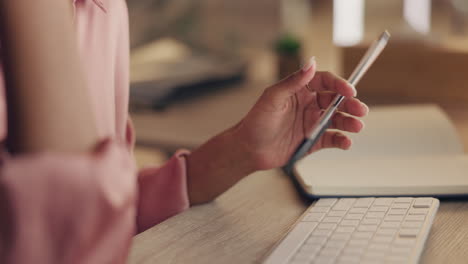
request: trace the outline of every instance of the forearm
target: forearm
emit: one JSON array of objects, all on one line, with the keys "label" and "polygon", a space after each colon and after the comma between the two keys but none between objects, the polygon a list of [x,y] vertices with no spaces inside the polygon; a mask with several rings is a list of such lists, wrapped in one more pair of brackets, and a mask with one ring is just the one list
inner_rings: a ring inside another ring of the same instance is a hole
[{"label": "forearm", "polygon": [[97,132],[83,73],[80,62],[74,28],[71,1],[57,0],[34,1],[28,0],[1,0],[0,5],[0,24],[3,54],[5,55],[5,70],[6,74],[9,130],[8,144],[12,152],[26,152],[50,150],[67,151],[87,151],[97,140]]},{"label": "forearm", "polygon": [[194,151],[188,156],[187,160],[188,190],[191,205],[209,202],[231,187],[244,177],[250,174],[255,170],[250,157],[245,152],[237,141],[235,135],[235,129],[230,129],[213,138],[203,145]]}]

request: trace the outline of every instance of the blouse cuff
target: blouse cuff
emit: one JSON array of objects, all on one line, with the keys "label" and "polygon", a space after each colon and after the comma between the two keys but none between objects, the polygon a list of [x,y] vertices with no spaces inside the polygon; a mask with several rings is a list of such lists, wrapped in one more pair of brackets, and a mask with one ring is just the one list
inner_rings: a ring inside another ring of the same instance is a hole
[{"label": "blouse cuff", "polygon": [[186,157],[190,153],[185,150],[179,150],[163,167],[157,168],[148,168],[141,170],[138,177],[139,191],[139,195],[137,219],[137,228],[138,232],[142,232],[174,215],[179,213],[189,208],[189,200],[187,186],[187,174]]}]

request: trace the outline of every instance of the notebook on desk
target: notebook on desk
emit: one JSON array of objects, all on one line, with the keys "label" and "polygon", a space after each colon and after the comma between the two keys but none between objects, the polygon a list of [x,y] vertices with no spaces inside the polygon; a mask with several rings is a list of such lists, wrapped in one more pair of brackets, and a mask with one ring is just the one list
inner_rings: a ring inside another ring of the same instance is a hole
[{"label": "notebook on desk", "polygon": [[434,105],[410,105],[408,106],[396,106],[378,107],[371,109],[369,116],[365,118],[365,128],[359,135],[351,135],[353,142],[352,148],[347,151],[332,149],[323,150],[298,162],[293,169],[293,176],[306,194],[312,197],[374,196],[455,196],[468,194],[468,156],[464,156],[463,145],[456,132],[454,126],[442,110]]}]

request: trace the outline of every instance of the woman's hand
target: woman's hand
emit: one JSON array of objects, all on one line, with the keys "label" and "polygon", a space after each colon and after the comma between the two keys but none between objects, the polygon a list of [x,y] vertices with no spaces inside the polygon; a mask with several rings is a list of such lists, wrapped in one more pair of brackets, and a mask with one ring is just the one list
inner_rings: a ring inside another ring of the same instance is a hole
[{"label": "woman's hand", "polygon": [[[309,135],[324,109],[326,109],[338,93],[348,98],[340,106],[338,112],[332,117],[332,124],[330,128],[354,133],[359,132],[363,127],[363,123],[355,117],[364,117],[368,112],[368,107],[353,96],[357,95],[355,88],[344,80],[328,72],[317,72],[315,60],[313,57],[305,67],[278,83],[266,89],[253,108],[235,129],[234,135],[252,161],[255,169],[270,169],[285,165],[303,139]],[[333,148],[348,149],[352,143],[348,137],[338,131],[329,131],[325,132],[311,151],[312,152],[325,148]]]},{"label": "woman's hand", "polygon": [[[299,144],[309,133],[320,116],[322,110],[326,108],[338,93],[348,98],[341,104],[338,112],[334,115],[331,128],[351,132],[359,132],[363,126],[362,122],[355,116],[361,117],[367,114],[369,107],[352,97],[356,95],[356,90],[344,80],[328,72],[316,72],[315,60],[311,60],[304,68],[279,83],[267,88],[255,105],[243,120],[234,127],[213,138],[195,150],[187,158],[187,182],[189,198],[192,205],[210,201],[228,189],[241,179],[254,171],[275,168],[285,165]],[[351,140],[339,132],[326,131],[312,151],[331,147],[347,149],[351,146]]]}]

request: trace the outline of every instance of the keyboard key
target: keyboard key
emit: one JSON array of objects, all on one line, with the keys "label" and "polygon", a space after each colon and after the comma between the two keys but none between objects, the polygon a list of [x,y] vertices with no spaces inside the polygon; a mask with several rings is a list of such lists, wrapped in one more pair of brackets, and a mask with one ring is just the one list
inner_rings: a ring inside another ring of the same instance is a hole
[{"label": "keyboard key", "polygon": [[380,224],[381,220],[377,218],[365,218],[362,220],[362,224],[371,224],[376,225]]},{"label": "keyboard key", "polygon": [[352,234],[352,238],[355,239],[363,239],[368,240],[372,238],[374,234],[373,232],[356,232]]},{"label": "keyboard key", "polygon": [[401,227],[406,228],[418,228],[422,227],[423,223],[423,221],[412,221],[406,222],[406,221],[401,224]]},{"label": "keyboard key", "polygon": [[375,198],[358,198],[354,205],[355,208],[369,208],[372,204],[374,202]]},{"label": "keyboard key", "polygon": [[378,231],[377,229],[376,235],[389,236],[394,236],[396,234],[397,230],[398,229],[379,229]]},{"label": "keyboard key", "polygon": [[347,211],[353,204],[356,200],[355,198],[341,198],[333,207],[333,211]]},{"label": "keyboard key", "polygon": [[425,219],[425,215],[407,215],[405,219],[407,221],[424,221]]},{"label": "keyboard key", "polygon": [[393,204],[391,207],[391,208],[398,209],[409,209],[411,205],[412,204],[399,203],[395,203],[397,204]]},{"label": "keyboard key", "polygon": [[365,208],[352,208],[347,212],[350,214],[365,214],[367,211],[367,209]]},{"label": "keyboard key", "polygon": [[320,256],[316,258],[313,263],[320,264],[330,264],[334,263],[335,259],[334,257],[328,256]]},{"label": "keyboard key", "polygon": [[361,220],[364,216],[364,214],[349,214],[345,216],[345,219],[348,220]]},{"label": "keyboard key", "polygon": [[360,224],[359,220],[343,220],[340,222],[340,226],[351,226],[356,227]]},{"label": "keyboard key", "polygon": [[324,213],[328,212],[331,209],[328,207],[314,207],[316,206],[312,207],[309,211],[309,212]]},{"label": "keyboard key", "polygon": [[346,245],[347,241],[343,240],[344,241],[336,240],[331,240],[326,244],[325,248],[333,248],[337,250],[340,250]]},{"label": "keyboard key", "polygon": [[337,225],[336,224],[328,223],[322,223],[317,226],[317,230],[333,230],[335,229]]},{"label": "keyboard key", "polygon": [[360,225],[357,230],[360,231],[364,231],[375,232],[377,230],[378,226],[376,225]]},{"label": "keyboard key", "polygon": [[432,198],[416,198],[413,205],[414,208],[427,208],[431,207],[433,200]]},{"label": "keyboard key", "polygon": [[322,256],[326,256],[330,257],[335,258],[339,255],[340,251],[335,248],[331,248],[329,247],[327,248],[323,248],[321,252],[319,253],[319,257]]},{"label": "keyboard key", "polygon": [[390,209],[388,213],[388,215],[406,215],[406,211],[408,210],[402,209]]},{"label": "keyboard key", "polygon": [[394,246],[397,247],[409,247],[413,246],[416,242],[416,239],[412,238],[398,238],[394,240]]},{"label": "keyboard key", "polygon": [[309,264],[310,262],[306,260],[297,260],[293,259],[290,263],[289,261],[289,264]]},{"label": "keyboard key", "polygon": [[390,250],[390,245],[388,244],[369,244],[368,249],[368,250],[377,251],[385,252],[389,250]]},{"label": "keyboard key", "polygon": [[412,248],[410,247],[393,247],[392,249],[391,247],[390,253],[393,255],[407,255],[411,253],[412,252]]},{"label": "keyboard key", "polygon": [[275,250],[270,257],[275,258],[287,256],[291,256],[307,238],[317,225],[315,222],[299,222],[288,234],[283,241]]},{"label": "keyboard key", "polygon": [[[306,256],[311,259],[319,252],[321,248],[318,247],[310,248],[302,246],[296,254],[297,255],[301,255]],[[304,258],[303,256],[302,258]]]},{"label": "keyboard key", "polygon": [[324,223],[339,223],[341,221],[341,217],[328,217],[330,216],[326,217],[321,221]]},{"label": "keyboard key", "polygon": [[385,213],[383,212],[369,212],[366,214],[366,218],[383,218],[385,215]]},{"label": "keyboard key", "polygon": [[399,236],[402,237],[416,237],[419,233],[419,229],[414,229],[404,228],[399,231]]},{"label": "keyboard key", "polygon": [[308,264],[311,262],[307,260],[294,259],[291,261],[287,263],[292,264]]},{"label": "keyboard key", "polygon": [[377,260],[381,259],[385,256],[385,252],[381,251],[374,251],[372,252],[367,252],[363,255],[363,259],[364,261],[371,260]]},{"label": "keyboard key", "polygon": [[338,199],[332,198],[321,198],[323,199],[319,199],[314,205],[314,206],[319,207],[331,207],[336,203]]},{"label": "keyboard key", "polygon": [[377,198],[374,202],[373,206],[374,205],[387,206],[390,206],[393,202],[394,199],[392,198]]},{"label": "keyboard key", "polygon": [[392,242],[393,240],[393,236],[385,236],[378,235],[374,236],[374,237],[372,241],[376,243],[388,244]]},{"label": "keyboard key", "polygon": [[414,208],[410,210],[409,210],[408,214],[413,215],[427,215],[429,211],[429,209],[427,208]]},{"label": "keyboard key", "polygon": [[330,241],[348,241],[351,236],[351,233],[335,233],[330,237]]},{"label": "keyboard key", "polygon": [[323,230],[315,230],[312,234],[312,236],[323,236],[328,237],[332,232],[332,230],[327,230],[321,229]]},{"label": "keyboard key", "polygon": [[320,247],[324,245],[326,242],[328,238],[325,236],[311,236],[306,240],[305,244],[320,246]]},{"label": "keyboard key", "polygon": [[388,208],[389,207],[379,206],[371,206],[373,207],[369,208],[369,212],[387,212]]},{"label": "keyboard key", "polygon": [[408,204],[412,203],[413,199],[414,198],[408,197],[398,197],[400,198],[396,198],[394,201],[394,203],[410,203]]},{"label": "keyboard key", "polygon": [[300,251],[302,252],[297,252],[295,256],[298,256],[299,254],[299,257],[295,257],[293,260],[298,262],[301,261],[306,261],[304,262],[308,264],[312,261],[313,261],[320,252],[321,251],[313,252],[304,252]]},{"label": "keyboard key", "polygon": [[347,212],[345,211],[330,211],[327,215],[327,216],[334,217],[341,217],[345,216]]},{"label": "keyboard key", "polygon": [[335,231],[337,233],[350,233],[354,232],[355,228],[350,226],[342,226],[338,227]]},{"label": "keyboard key", "polygon": [[339,259],[337,263],[340,264],[359,264],[360,262],[360,258],[359,256],[347,255],[342,255]]},{"label": "keyboard key", "polygon": [[314,255],[312,255],[306,252],[307,253],[298,252],[294,257],[293,261],[298,262],[305,261],[307,264],[307,262],[312,260],[314,257]]},{"label": "keyboard key", "polygon": [[404,263],[408,261],[407,257],[399,256],[388,256],[386,264],[387,263],[394,264],[392,263],[399,264]]},{"label": "keyboard key", "polygon": [[307,252],[312,255],[317,254],[315,253],[319,252],[323,245],[317,244],[312,244],[306,243],[300,248],[299,252]]},{"label": "keyboard key", "polygon": [[324,213],[308,213],[302,220],[302,221],[311,222],[320,222],[325,215]]},{"label": "keyboard key", "polygon": [[362,259],[360,263],[361,264],[376,264],[376,260],[369,259],[371,260],[367,259]]},{"label": "keyboard key", "polygon": [[400,222],[396,222],[384,221],[380,226],[380,228],[384,229],[387,228],[391,228],[391,229],[400,227]]},{"label": "keyboard key", "polygon": [[366,246],[368,243],[368,241],[364,239],[351,239],[348,243],[349,246]]},{"label": "keyboard key", "polygon": [[401,222],[403,220],[404,216],[405,215],[389,215],[385,217],[384,220],[384,221],[388,221]]},{"label": "keyboard key", "polygon": [[366,249],[364,244],[364,246],[352,247],[348,247],[344,249],[342,254],[348,256],[359,256],[364,253]]}]

